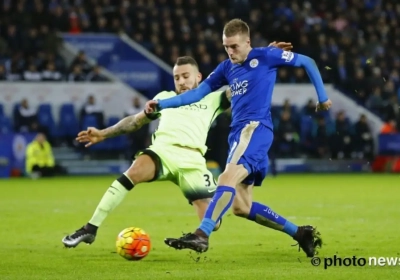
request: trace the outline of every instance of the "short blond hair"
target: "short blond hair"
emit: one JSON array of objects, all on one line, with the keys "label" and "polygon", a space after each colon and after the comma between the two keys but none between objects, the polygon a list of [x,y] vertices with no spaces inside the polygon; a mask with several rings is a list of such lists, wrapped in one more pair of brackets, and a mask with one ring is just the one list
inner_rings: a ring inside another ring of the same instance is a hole
[{"label": "short blond hair", "polygon": [[196,61],[193,57],[188,56],[184,56],[182,57],[178,57],[175,63],[176,66],[186,65],[188,64],[193,66],[199,69],[198,63]]},{"label": "short blond hair", "polygon": [[239,34],[240,35],[248,35],[246,36],[250,37],[250,29],[247,23],[243,21],[240,19],[234,19],[225,24],[223,31],[223,34],[227,37],[231,37]]}]

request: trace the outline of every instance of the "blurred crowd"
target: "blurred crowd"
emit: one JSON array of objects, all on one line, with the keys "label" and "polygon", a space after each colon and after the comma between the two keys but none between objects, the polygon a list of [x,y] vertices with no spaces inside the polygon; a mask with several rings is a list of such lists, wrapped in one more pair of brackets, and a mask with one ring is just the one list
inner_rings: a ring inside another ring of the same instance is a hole
[{"label": "blurred crowd", "polygon": [[[252,31],[252,46],[264,46],[275,40],[292,42],[295,47],[294,51],[313,57],[317,62],[326,83],[333,83],[352,98],[386,120],[396,121],[400,127],[398,104],[400,92],[400,55],[398,51],[400,47],[400,25],[397,19],[400,15],[400,3],[395,0],[345,0],[331,1],[309,0],[281,0],[261,1],[239,0],[138,0],[134,1],[122,0],[15,0],[3,0],[0,17],[0,80],[63,80],[74,81],[93,80],[105,80],[97,75],[98,68],[91,69],[85,62],[84,53],[77,58],[81,62],[68,66],[57,53],[59,42],[55,32],[68,32],[74,34],[85,32],[106,32],[117,33],[124,32],[172,66],[178,56],[185,55],[194,56],[199,63],[201,70],[206,77],[217,64],[227,58],[221,43],[221,31],[225,22],[234,17],[242,18],[249,23]],[[301,69],[281,68],[278,75],[278,83],[310,83],[307,74]]]},{"label": "blurred crowd", "polygon": [[[172,66],[178,56],[185,55],[194,56],[199,63],[201,70],[206,77],[217,64],[227,58],[221,43],[221,31],[224,23],[235,16],[248,21],[252,31],[252,46],[264,46],[274,40],[293,42],[294,51],[313,57],[317,61],[325,82],[334,84],[362,105],[366,106],[386,120],[397,120],[399,113],[391,109],[398,101],[400,85],[400,55],[398,51],[400,44],[400,25],[397,19],[400,15],[400,3],[395,0],[345,0],[331,1],[309,0],[281,0],[261,1],[239,0],[138,0],[134,1],[122,0],[35,0],[30,4],[26,1],[4,1],[2,19],[3,33],[9,23],[14,23],[6,31],[5,37],[10,42],[8,33],[26,27],[37,26],[28,30],[28,38],[47,34],[49,29],[76,34],[83,32],[124,32]],[[279,71],[278,82],[285,83],[309,83],[309,79],[303,69],[290,69],[284,68]],[[54,49],[55,40],[49,40],[54,46],[47,46],[45,41],[39,41],[32,50],[38,50],[41,46]],[[12,39],[10,45],[13,50],[18,43]],[[8,12],[14,10],[14,16]]]},{"label": "blurred crowd", "polygon": [[100,70],[98,66],[91,66],[85,56],[82,52],[77,55],[73,62],[68,65],[59,52],[61,40],[57,35],[57,31],[65,31],[64,27],[70,25],[66,11],[62,9],[61,1],[32,0],[26,1],[19,1],[3,0],[0,9],[0,81],[28,81],[32,82],[43,81],[66,81],[71,82],[94,81],[92,82],[108,80],[100,74]]},{"label": "blurred crowd", "polygon": [[[173,64],[178,56],[189,55],[195,57],[204,76],[208,75],[219,62],[227,58],[221,42],[221,32],[224,24],[232,18],[238,17],[248,22],[252,31],[251,38],[253,47],[268,45],[272,41],[292,42],[295,51],[309,56],[315,59],[326,83],[333,83],[350,97],[384,119],[394,131],[399,131],[400,125],[399,99],[400,95],[400,24],[398,20],[400,13],[400,2],[396,0],[340,0],[334,1],[312,0],[279,0],[261,1],[239,0],[84,0],[3,0],[0,13],[0,80],[65,80],[69,81],[104,80],[98,74],[98,67],[90,67],[84,53],[79,54],[73,63],[67,66],[57,52],[59,41],[55,33],[59,31],[74,34],[85,32],[98,32],[125,33],[169,64]],[[352,135],[357,135],[365,120],[364,115],[357,124],[337,125],[337,121],[344,118],[341,114],[331,121],[313,115],[314,121],[313,135],[330,138],[329,143],[336,143],[335,136],[337,130],[347,127]],[[293,111],[287,110],[276,115],[278,139],[285,139],[283,131],[290,126],[302,135],[302,127]],[[281,68],[277,79],[279,83],[309,83],[309,78],[303,69]],[[329,125],[332,135],[320,136],[319,127]],[[344,144],[335,152],[340,158],[350,146]],[[352,136],[353,147],[360,141],[359,136]],[[320,157],[326,147],[318,147]],[[300,149],[286,145],[291,152]]]}]

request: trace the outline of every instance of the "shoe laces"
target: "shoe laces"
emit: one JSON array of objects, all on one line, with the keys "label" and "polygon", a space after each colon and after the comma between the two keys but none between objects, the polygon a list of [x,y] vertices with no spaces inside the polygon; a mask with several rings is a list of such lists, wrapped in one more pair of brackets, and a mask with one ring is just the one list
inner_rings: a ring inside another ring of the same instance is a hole
[{"label": "shoe laces", "polygon": [[83,235],[87,234],[87,232],[83,227],[75,231],[75,233],[74,233],[69,237],[73,239],[74,239]]},{"label": "shoe laces", "polygon": [[186,233],[182,232],[182,237],[179,239],[185,239],[195,234],[191,233]]}]

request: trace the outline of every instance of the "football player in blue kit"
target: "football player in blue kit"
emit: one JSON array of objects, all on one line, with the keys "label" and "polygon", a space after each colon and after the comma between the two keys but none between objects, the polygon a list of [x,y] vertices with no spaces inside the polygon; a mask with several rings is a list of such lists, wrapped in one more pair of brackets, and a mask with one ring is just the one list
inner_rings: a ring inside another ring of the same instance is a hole
[{"label": "football player in blue kit", "polygon": [[231,206],[234,214],[270,228],[284,232],[296,240],[308,257],[313,257],[316,253],[316,248],[322,245],[320,235],[312,225],[297,226],[272,210],[267,206],[257,202],[253,202],[252,195],[253,186],[260,186],[268,171],[269,160],[267,155],[273,141],[273,125],[271,115],[271,101],[278,67],[282,66],[303,67],[306,71],[316,90],[318,97],[317,110],[328,110],[332,104],[327,96],[320,73],[313,59],[303,55],[273,47],[252,48],[250,42],[250,30],[246,23],[238,19],[233,19],[225,25],[223,32],[223,45],[230,58],[220,63],[217,67],[199,87],[178,96],[161,100],[151,100],[147,102],[145,110],[149,113],[190,104],[198,101],[208,94],[228,84],[231,90],[232,123],[229,138],[230,150],[225,171],[220,175],[216,192],[207,209],[204,217],[200,225],[195,232],[187,234],[179,238],[168,238],[164,240],[168,246],[178,249],[189,249],[199,252],[204,252],[208,250],[209,238],[216,224]]}]

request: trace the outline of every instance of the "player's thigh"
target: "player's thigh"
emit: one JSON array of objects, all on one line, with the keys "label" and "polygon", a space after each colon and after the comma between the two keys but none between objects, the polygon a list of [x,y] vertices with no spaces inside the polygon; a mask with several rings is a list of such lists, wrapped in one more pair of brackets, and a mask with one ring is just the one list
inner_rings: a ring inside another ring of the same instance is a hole
[{"label": "player's thigh", "polygon": [[214,178],[211,172],[205,166],[195,169],[184,170],[180,170],[177,178],[178,184],[183,194],[190,203],[197,200],[211,198],[214,196],[216,189],[216,183]]},{"label": "player's thigh", "polygon": [[247,169],[241,164],[228,163],[225,169],[218,179],[218,185],[221,186],[229,186],[234,187],[245,179],[249,174]]},{"label": "player's thigh", "polygon": [[163,164],[160,156],[152,150],[146,149],[147,150],[140,151],[136,157],[132,164],[129,168],[124,174],[129,177],[131,181],[135,184],[146,182],[150,182],[158,179],[162,173],[163,169]]},{"label": "player's thigh", "polygon": [[233,201],[232,206],[232,210],[234,214],[238,216],[247,217],[250,212],[252,206],[253,198],[253,185],[249,185],[242,183],[241,183],[236,186],[236,194]]},{"label": "player's thigh", "polygon": [[[266,166],[268,163],[268,152],[273,141],[273,131],[259,122],[249,122],[248,124],[233,128],[229,137],[230,151],[227,161],[227,167],[233,170],[227,174],[222,178],[228,181],[231,174],[232,176],[234,172],[241,171],[236,177],[238,180],[240,175],[240,181],[237,181],[235,185],[239,183],[243,183],[247,185],[260,185],[266,174]],[[247,175],[243,170],[243,167],[247,171]]]}]

